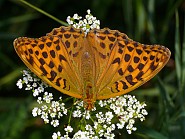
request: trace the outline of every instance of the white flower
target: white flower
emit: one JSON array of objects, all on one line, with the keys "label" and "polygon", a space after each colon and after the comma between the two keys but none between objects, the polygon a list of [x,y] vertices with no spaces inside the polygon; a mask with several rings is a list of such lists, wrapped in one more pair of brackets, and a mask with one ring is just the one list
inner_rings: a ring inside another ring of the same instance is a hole
[{"label": "white flower", "polygon": [[90,12],[92,11],[88,10],[87,11],[87,16],[86,14],[85,19],[81,20],[83,18],[77,14],[74,14],[72,19],[69,15],[66,20],[67,21],[69,25],[71,25],[76,28],[78,29],[80,28],[84,31],[85,35],[91,30],[89,29],[95,29],[93,28],[99,29],[100,27],[100,21],[95,18],[97,17],[94,17]]},{"label": "white flower", "polygon": [[55,118],[56,114],[57,113],[50,113],[51,118]]},{"label": "white flower", "polygon": [[71,131],[72,133],[73,129],[72,127],[68,125],[66,128],[64,128],[65,131],[70,133]]},{"label": "white flower", "polygon": [[80,130],[74,134],[73,138],[76,139],[90,139],[89,134],[87,131],[82,131]]},{"label": "white flower", "polygon": [[79,117],[79,119],[82,115],[81,111],[79,109],[75,111],[73,111],[73,117]]},{"label": "white flower", "polygon": [[16,84],[20,90],[21,88],[22,90],[23,84],[23,83],[22,79],[19,79]]},{"label": "white flower", "polygon": [[108,121],[106,122],[110,122],[114,116],[113,116],[112,112],[109,111],[105,113],[105,119]]},{"label": "white flower", "polygon": [[32,76],[30,75],[28,75],[27,78],[29,82],[32,82],[33,80]]},{"label": "white flower", "polygon": [[41,104],[42,102],[42,97],[38,97],[37,100],[38,104]]},{"label": "white flower", "polygon": [[122,129],[124,127],[125,123],[126,122],[121,121],[121,122],[116,124],[118,128],[118,129]]},{"label": "white flower", "polygon": [[44,87],[43,86],[39,86],[37,90],[38,90],[39,93],[44,92]]},{"label": "white flower", "polygon": [[53,133],[52,137],[53,139],[57,139],[58,137],[57,133]]},{"label": "white flower", "polygon": [[91,12],[89,8],[87,11],[87,12],[89,16]]},{"label": "white flower", "polygon": [[39,93],[38,89],[35,89],[33,92],[33,96],[35,97],[39,95]]},{"label": "white flower", "polygon": [[101,106],[99,107],[103,107],[104,105],[103,106],[103,101],[101,100],[97,103]]},{"label": "white flower", "polygon": [[45,123],[49,123],[48,114],[47,112],[42,111],[41,117],[44,121]]},{"label": "white flower", "polygon": [[141,113],[144,115],[148,115],[148,112],[144,109],[142,109]]},{"label": "white flower", "polygon": [[90,113],[89,112],[91,111],[85,111],[83,115],[84,118],[85,116],[85,119],[89,119],[90,117]]},{"label": "white flower", "polygon": [[52,124],[55,128],[56,127],[59,125],[59,120],[52,120],[51,122],[51,126]]},{"label": "white flower", "polygon": [[28,84],[28,78],[27,77],[23,77],[23,80],[25,84]]},{"label": "white flower", "polygon": [[32,114],[35,118],[37,115],[38,108],[36,107],[32,110]]},{"label": "white flower", "polygon": [[57,139],[61,137],[61,133],[58,131],[57,133],[53,133],[52,137],[53,139]]},{"label": "white flower", "polygon": [[91,131],[92,129],[91,125],[87,124],[85,127],[85,128],[87,131]]},{"label": "white flower", "polygon": [[43,101],[44,99],[46,103],[50,103],[53,98],[53,94],[51,93],[45,92],[44,94]]},{"label": "white flower", "polygon": [[32,88],[33,87],[29,84],[27,84],[27,88],[26,86],[25,90],[31,90]]}]

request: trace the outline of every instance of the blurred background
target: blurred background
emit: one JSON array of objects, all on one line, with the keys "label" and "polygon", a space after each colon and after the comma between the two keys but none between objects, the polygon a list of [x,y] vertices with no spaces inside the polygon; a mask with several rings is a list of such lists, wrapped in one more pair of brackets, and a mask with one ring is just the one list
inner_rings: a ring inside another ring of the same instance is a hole
[{"label": "blurred background", "polygon": [[[63,21],[65,21],[68,15],[73,16],[73,14],[77,13],[82,16],[86,15],[86,10],[91,9],[92,14],[101,20],[101,28],[107,27],[111,29],[115,29],[125,33],[133,40],[146,44],[160,44],[166,46],[171,50],[172,54],[171,58],[168,63],[160,73],[151,80],[131,93],[132,95],[136,95],[137,99],[146,102],[148,114],[145,121],[141,123],[138,121],[136,127],[139,129],[131,135],[128,135],[126,131],[119,131],[122,135],[117,134],[116,138],[133,139],[184,139],[185,137],[185,21],[185,0],[52,0],[29,0],[28,2],[53,15]],[[0,85],[0,139],[20,139],[24,138],[31,139],[50,139],[55,129],[49,125],[45,125],[40,118],[33,118],[31,111],[35,102],[32,94],[27,91],[20,90],[16,87],[16,83],[19,78],[22,78],[22,74],[20,71],[26,68],[15,52],[13,45],[13,40],[18,37],[22,36],[33,37],[39,37],[44,35],[49,32],[54,28],[61,26],[61,24],[29,7],[18,0],[0,0]]]}]

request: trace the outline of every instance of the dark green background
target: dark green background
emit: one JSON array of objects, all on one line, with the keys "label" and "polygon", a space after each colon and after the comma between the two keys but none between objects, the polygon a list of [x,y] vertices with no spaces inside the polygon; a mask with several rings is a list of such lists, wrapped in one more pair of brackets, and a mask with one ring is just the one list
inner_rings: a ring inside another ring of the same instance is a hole
[{"label": "dark green background", "polygon": [[[112,29],[116,29],[127,34],[132,39],[147,44],[160,44],[169,48],[172,53],[171,59],[162,71],[154,78],[141,87],[129,94],[134,94],[141,101],[145,101],[148,106],[146,108],[149,114],[146,118],[145,122],[137,122],[138,130],[131,135],[128,135],[125,131],[116,132],[117,138],[134,139],[146,138],[165,139],[185,139],[185,82],[183,78],[185,75],[185,52],[185,46],[181,45],[185,42],[185,33],[184,29],[185,25],[184,21],[185,17],[185,1],[181,0],[29,0],[29,2],[38,7],[60,19],[60,20],[65,21],[68,15],[73,16],[74,12],[80,15],[86,15],[86,10],[91,9],[93,15],[100,19],[101,23],[101,28],[106,27]],[[22,36],[33,37],[40,37],[51,31],[53,28],[61,26],[59,23],[27,6],[17,0],[0,0],[0,138],[5,139],[17,139],[21,138],[36,139],[45,139],[50,138],[54,129],[52,126],[43,124],[42,120],[39,118],[33,118],[31,112],[35,101],[32,96],[28,91],[20,90],[15,85],[17,80],[22,77],[21,70],[26,68],[22,61],[18,57],[13,48],[13,40],[18,37]],[[179,17],[179,21],[178,23],[177,17]],[[184,51],[184,55],[180,54]],[[119,136],[119,132],[123,134]]]}]

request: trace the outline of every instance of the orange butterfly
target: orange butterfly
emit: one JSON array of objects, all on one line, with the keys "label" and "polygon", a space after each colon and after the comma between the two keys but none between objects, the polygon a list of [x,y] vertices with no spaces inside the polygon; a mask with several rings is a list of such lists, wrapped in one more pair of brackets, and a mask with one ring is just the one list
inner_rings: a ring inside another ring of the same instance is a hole
[{"label": "orange butterfly", "polygon": [[76,29],[70,26],[68,27],[61,26],[60,28],[56,28],[45,36],[40,38],[32,38],[20,37],[14,41],[14,46],[17,53],[28,68],[40,78],[51,86],[63,93],[73,97],[83,99],[85,108],[89,110],[93,108],[96,100],[101,99],[106,99],[127,93],[135,89],[149,80],[157,74],[165,65],[168,61],[171,54],[169,49],[159,45],[147,45],[141,44],[130,39],[125,34],[115,30],[111,30],[107,28],[101,29],[93,29],[86,35],[82,29]]}]

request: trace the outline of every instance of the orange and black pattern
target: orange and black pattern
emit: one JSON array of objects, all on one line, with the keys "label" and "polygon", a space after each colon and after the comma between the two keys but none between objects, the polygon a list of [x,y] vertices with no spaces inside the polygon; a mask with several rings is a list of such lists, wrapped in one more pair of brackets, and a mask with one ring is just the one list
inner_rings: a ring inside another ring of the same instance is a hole
[{"label": "orange and black pattern", "polygon": [[86,36],[81,29],[76,29],[70,26],[68,27],[62,27],[53,29],[52,31],[45,36],[37,39],[32,38],[20,37],[14,41],[14,46],[17,53],[28,68],[44,81],[61,92],[76,98],[81,98],[86,101],[88,101],[88,104],[93,103],[98,99],[105,99],[121,95],[130,92],[149,80],[157,74],[165,65],[168,61],[171,54],[168,48],[160,45],[143,45],[128,38],[127,35],[116,30],[111,30],[107,28],[101,29],[92,29]]}]

